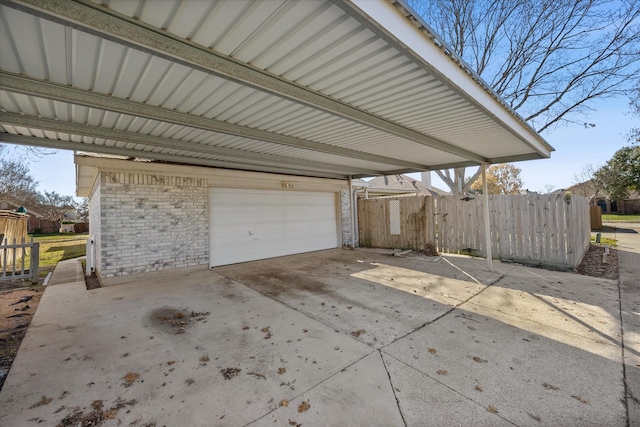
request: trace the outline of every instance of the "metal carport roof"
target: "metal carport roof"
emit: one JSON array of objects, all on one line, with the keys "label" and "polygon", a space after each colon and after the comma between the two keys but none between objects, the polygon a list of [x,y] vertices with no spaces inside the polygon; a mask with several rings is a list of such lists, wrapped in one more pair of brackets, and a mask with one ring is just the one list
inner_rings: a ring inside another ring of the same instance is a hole
[{"label": "metal carport roof", "polygon": [[154,0],[0,0],[0,141],[188,164],[331,178],[388,174],[550,157],[552,148],[440,42],[430,30],[399,1],[371,0],[258,1],[238,0],[202,1]]}]

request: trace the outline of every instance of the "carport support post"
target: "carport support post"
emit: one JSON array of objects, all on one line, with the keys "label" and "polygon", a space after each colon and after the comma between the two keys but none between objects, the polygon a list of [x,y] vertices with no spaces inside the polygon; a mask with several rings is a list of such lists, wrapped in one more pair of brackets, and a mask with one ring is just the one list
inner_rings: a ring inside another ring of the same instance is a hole
[{"label": "carport support post", "polygon": [[350,232],[351,242],[351,247],[355,249],[355,227],[356,215],[354,207],[354,202],[355,194],[353,190],[353,179],[352,175],[349,175],[349,195],[350,203],[349,201],[350,213],[350,224],[351,228]]},{"label": "carport support post", "polygon": [[487,261],[487,265],[488,271],[493,271],[492,251],[491,244],[490,226],[489,209],[489,201],[488,188],[486,176],[486,163],[482,163],[481,166],[483,188],[484,208],[484,217],[485,239],[485,250]]}]

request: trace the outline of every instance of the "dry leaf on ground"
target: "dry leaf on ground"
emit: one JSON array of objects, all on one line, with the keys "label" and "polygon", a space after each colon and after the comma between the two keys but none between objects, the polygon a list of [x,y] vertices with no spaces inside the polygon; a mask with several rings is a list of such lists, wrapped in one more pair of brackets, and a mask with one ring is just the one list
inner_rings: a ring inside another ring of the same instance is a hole
[{"label": "dry leaf on ground", "polygon": [[131,386],[136,380],[140,378],[140,375],[136,373],[130,372],[128,372],[124,377],[125,382],[125,386]]},{"label": "dry leaf on ground", "polygon": [[29,409],[32,409],[37,407],[46,405],[50,403],[53,399],[45,396],[43,395],[41,399],[41,400],[29,407]]},{"label": "dry leaf on ground", "polygon": [[282,367],[278,369],[277,373],[281,375],[285,373],[286,372],[286,368]]},{"label": "dry leaf on ground", "polygon": [[310,405],[308,401],[303,401],[298,407],[298,413],[302,413],[307,411],[310,407]]},{"label": "dry leaf on ground", "polygon": [[228,380],[236,376],[240,373],[241,369],[237,368],[226,368],[219,371],[222,373],[225,380]]},{"label": "dry leaf on ground", "polygon": [[476,385],[475,388],[475,390],[482,392],[484,391],[483,387],[479,385]]},{"label": "dry leaf on ground", "polygon": [[575,395],[571,396],[571,397],[579,401],[584,404],[590,404],[589,401],[584,399],[579,396]]},{"label": "dry leaf on ground", "polygon": [[437,374],[445,376],[446,375],[448,375],[448,371],[444,370],[439,370],[438,369]]},{"label": "dry leaf on ground", "polygon": [[528,412],[527,411],[527,415],[531,417],[533,419],[539,422],[541,421],[541,417],[535,415]]},{"label": "dry leaf on ground", "polygon": [[266,380],[266,378],[263,374],[251,372],[248,372],[247,375],[252,375],[262,379]]},{"label": "dry leaf on ground", "polygon": [[547,383],[543,383],[543,387],[547,388],[545,389],[554,390],[559,390],[559,388]]},{"label": "dry leaf on ground", "polygon": [[490,405],[487,409],[488,412],[497,413],[498,413],[498,410],[494,407]]},{"label": "dry leaf on ground", "polygon": [[436,354],[437,352],[438,351],[434,348],[428,348],[428,352],[432,354]]},{"label": "dry leaf on ground", "polygon": [[487,360],[484,359],[480,357],[475,356],[474,358],[473,356],[473,360],[478,363],[487,363]]},{"label": "dry leaf on ground", "polygon": [[289,403],[289,401],[285,399],[284,399],[280,401],[280,406],[287,407],[288,407]]},{"label": "dry leaf on ground", "polygon": [[362,329],[361,329],[354,331],[350,334],[355,337],[358,337],[362,334],[366,333],[366,331]]}]

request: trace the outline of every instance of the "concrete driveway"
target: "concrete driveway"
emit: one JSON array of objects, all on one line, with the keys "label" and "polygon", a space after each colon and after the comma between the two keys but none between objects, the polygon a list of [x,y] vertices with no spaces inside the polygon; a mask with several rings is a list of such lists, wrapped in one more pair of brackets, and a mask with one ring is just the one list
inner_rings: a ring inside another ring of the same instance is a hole
[{"label": "concrete driveway", "polygon": [[[224,267],[87,291],[75,260],[60,264],[34,318],[0,396],[0,424],[5,427],[31,425],[250,426],[464,426],[628,425],[628,409],[618,282],[498,263],[495,272],[486,272],[483,260],[460,257],[414,259],[395,257],[386,252],[362,249],[325,251]],[[625,357],[638,359],[640,346],[625,347]],[[637,313],[630,309],[629,320],[637,322]]]}]

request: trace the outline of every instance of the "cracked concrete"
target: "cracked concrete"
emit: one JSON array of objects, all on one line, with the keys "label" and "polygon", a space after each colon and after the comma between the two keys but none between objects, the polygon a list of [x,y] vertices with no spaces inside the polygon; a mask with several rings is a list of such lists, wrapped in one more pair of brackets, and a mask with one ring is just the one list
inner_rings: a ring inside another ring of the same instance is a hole
[{"label": "cracked concrete", "polygon": [[[456,425],[495,426],[592,425],[625,426],[637,412],[629,400],[637,384],[624,387],[625,373],[630,380],[638,352],[635,343],[637,329],[621,327],[620,315],[634,323],[638,297],[631,285],[628,300],[620,302],[617,282],[498,263],[495,272],[486,272],[484,260],[453,256],[434,261],[395,257],[378,250],[332,250],[223,267],[88,291],[77,280],[48,287],[0,396],[0,425],[21,426],[35,421],[54,426],[75,410],[88,414],[94,400],[103,400],[108,408],[118,399],[135,400],[135,404],[105,420],[103,426],[154,423],[158,425],[298,425],[445,426]],[[58,266],[75,272],[77,260]],[[623,370],[622,349],[628,362]]]}]

